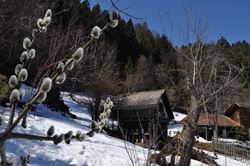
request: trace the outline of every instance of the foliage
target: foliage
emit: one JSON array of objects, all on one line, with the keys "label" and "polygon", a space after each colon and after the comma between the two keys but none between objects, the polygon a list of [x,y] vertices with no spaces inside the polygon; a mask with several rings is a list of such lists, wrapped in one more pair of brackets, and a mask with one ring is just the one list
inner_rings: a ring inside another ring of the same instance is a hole
[{"label": "foliage", "polygon": [[243,126],[238,126],[240,127],[236,127],[234,128],[235,138],[240,141],[246,141],[247,139],[247,129]]},{"label": "foliage", "polygon": [[7,77],[1,74],[0,75],[0,103],[4,103],[5,100],[9,98],[8,97],[10,93],[10,89],[7,82],[8,81]]}]

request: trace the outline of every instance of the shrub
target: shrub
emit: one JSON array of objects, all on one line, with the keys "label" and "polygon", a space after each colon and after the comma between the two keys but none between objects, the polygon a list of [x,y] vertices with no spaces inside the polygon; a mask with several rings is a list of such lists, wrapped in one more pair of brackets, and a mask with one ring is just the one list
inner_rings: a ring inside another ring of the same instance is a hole
[{"label": "shrub", "polygon": [[243,126],[239,126],[241,127],[237,127],[234,129],[235,137],[236,139],[240,141],[246,141],[247,139],[247,131],[245,127]]}]

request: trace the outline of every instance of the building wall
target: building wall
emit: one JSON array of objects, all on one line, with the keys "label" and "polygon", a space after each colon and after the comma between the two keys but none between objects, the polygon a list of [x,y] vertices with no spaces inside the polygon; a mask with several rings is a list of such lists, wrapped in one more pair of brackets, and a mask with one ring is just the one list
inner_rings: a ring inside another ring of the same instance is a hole
[{"label": "building wall", "polygon": [[231,119],[240,124],[240,118],[239,109],[237,109],[230,117]]},{"label": "building wall", "polygon": [[240,125],[242,125],[248,128],[250,128],[250,118],[249,120],[250,116],[250,109],[244,108],[239,108],[240,118]]}]

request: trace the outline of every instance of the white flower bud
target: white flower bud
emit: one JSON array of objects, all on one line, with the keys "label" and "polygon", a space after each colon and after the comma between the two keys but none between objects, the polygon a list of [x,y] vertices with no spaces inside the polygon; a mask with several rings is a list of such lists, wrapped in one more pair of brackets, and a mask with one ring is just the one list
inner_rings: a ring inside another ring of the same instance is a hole
[{"label": "white flower bud", "polygon": [[33,29],[32,32],[32,37],[36,37],[37,33],[38,35],[38,30],[37,29]]},{"label": "white flower bud", "polygon": [[98,126],[105,126],[106,124],[106,120],[105,119],[107,118],[103,118],[98,124]]},{"label": "white flower bud", "polygon": [[19,75],[20,70],[22,69],[22,65],[20,64],[18,64],[15,68],[15,74],[18,75]]},{"label": "white flower bud", "polygon": [[26,62],[28,59],[28,55],[26,51],[25,51],[21,54],[20,58],[20,62]]},{"label": "white flower bud", "polygon": [[51,17],[44,17],[43,20],[44,23],[47,27],[49,25],[51,21]]},{"label": "white flower bud", "polygon": [[118,19],[114,20],[113,20],[109,23],[110,27],[115,28],[118,24],[119,20],[118,22]]},{"label": "white flower bud", "polygon": [[55,69],[59,72],[63,72],[64,70],[64,66],[63,62],[59,62],[57,68]]},{"label": "white flower bud", "polygon": [[59,137],[58,136],[56,140],[57,144],[61,143],[64,139],[64,134],[60,134]]},{"label": "white flower bud", "polygon": [[72,59],[76,62],[80,61],[83,57],[84,52],[83,49],[84,48],[78,48],[76,52],[72,55]]},{"label": "white flower bud", "polygon": [[100,133],[102,129],[102,128],[103,127],[99,126],[94,129],[94,130],[96,133]]},{"label": "white flower bud", "polygon": [[109,96],[108,98],[107,96],[106,102],[107,104],[111,101]]},{"label": "white flower bud", "polygon": [[18,83],[18,80],[16,76],[14,75],[12,75],[9,79],[9,86],[10,88],[14,88]]},{"label": "white flower bud", "polygon": [[101,113],[99,116],[99,117],[101,120],[104,119],[104,113]]},{"label": "white flower bud", "polygon": [[25,94],[25,90],[23,88],[19,88],[20,101],[24,96]]},{"label": "white flower bud", "polygon": [[81,131],[79,129],[76,133],[76,138],[79,139],[80,134],[81,136]]},{"label": "white flower bud", "polygon": [[30,60],[34,59],[34,58],[36,54],[36,53],[35,49],[31,49],[30,51],[29,49],[28,56],[29,61]]},{"label": "white flower bud", "polygon": [[71,140],[73,133],[74,132],[71,131],[67,132],[64,136],[64,140]]},{"label": "white flower bud", "polygon": [[18,77],[18,80],[22,81],[26,81],[26,80],[28,77],[28,73],[26,69],[24,67],[22,70],[21,68],[21,72],[20,70]]},{"label": "white flower bud", "polygon": [[38,103],[42,103],[46,98],[47,97],[47,93],[45,92],[40,92],[38,97],[37,98],[36,102]]},{"label": "white flower bud", "polygon": [[48,77],[47,77],[43,79],[42,84],[40,88],[40,91],[45,92],[49,92],[51,90],[52,84],[52,80]]},{"label": "white flower bud", "polygon": [[78,138],[79,141],[83,141],[86,137],[86,134],[85,133],[81,133]]},{"label": "white flower bud", "polygon": [[45,14],[45,17],[52,17],[52,13],[51,9],[48,9]]},{"label": "white flower bud", "polygon": [[31,45],[31,42],[29,38],[27,37],[26,37],[23,42],[23,47],[24,49],[28,49]]},{"label": "white flower bud", "polygon": [[94,120],[93,120],[90,125],[91,129],[95,129],[97,126],[98,125],[96,121]]},{"label": "white flower bud", "polygon": [[55,81],[56,84],[61,84],[65,81],[66,77],[66,76],[65,72],[60,73],[56,78]]},{"label": "white flower bud", "polygon": [[40,18],[37,20],[37,24],[40,29],[43,25],[44,27],[44,23],[42,18]]},{"label": "white flower bud", "polygon": [[105,118],[108,118],[110,116],[111,110],[109,108],[106,112],[105,110]]},{"label": "white flower bud", "polygon": [[94,130],[91,130],[91,131],[87,133],[88,137],[93,137],[95,134]]},{"label": "white flower bud", "polygon": [[109,102],[107,103],[105,104],[107,104],[107,108],[110,109],[113,107],[113,103],[109,98]]},{"label": "white flower bud", "polygon": [[55,129],[53,125],[48,129],[47,134],[50,138],[52,135],[54,135],[55,131]]},{"label": "white flower bud", "polygon": [[[72,70],[74,66],[74,61],[70,61],[72,60],[70,59],[65,63],[67,64],[64,64],[69,66],[67,66],[67,70]],[[68,65],[68,64],[69,62],[70,64]]]},{"label": "white flower bud", "polygon": [[96,39],[98,39],[101,33],[101,29],[97,26],[96,26],[92,29],[91,34],[91,36],[95,38]]},{"label": "white flower bud", "polygon": [[42,26],[40,30],[40,32],[45,33],[47,31],[47,27],[46,26]]},{"label": "white flower bud", "polygon": [[110,15],[110,20],[112,21],[118,19],[119,15],[117,10],[113,10],[111,14]]},{"label": "white flower bud", "polygon": [[15,89],[11,92],[10,97],[10,102],[16,102],[20,100],[20,95],[18,90],[16,89]]}]

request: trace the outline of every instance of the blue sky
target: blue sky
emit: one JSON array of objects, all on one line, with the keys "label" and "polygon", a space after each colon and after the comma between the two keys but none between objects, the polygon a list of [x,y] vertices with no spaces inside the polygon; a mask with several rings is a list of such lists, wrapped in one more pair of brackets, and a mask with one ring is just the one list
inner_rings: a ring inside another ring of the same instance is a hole
[{"label": "blue sky", "polygon": [[[165,33],[162,27],[164,27],[167,36],[175,41],[177,45],[179,38],[174,30],[172,29],[165,12],[169,11],[170,16],[173,21],[175,25],[179,25],[185,29],[186,22],[184,8],[190,9],[190,3],[193,9],[196,3],[197,18],[205,21],[207,16],[207,19],[209,26],[209,36],[208,42],[213,41],[217,41],[222,35],[226,38],[230,44],[240,41],[245,40],[250,44],[250,0],[184,0],[120,0],[116,5],[121,9],[129,8],[125,11],[133,16],[146,19],[133,19],[133,23],[142,23],[146,21],[150,30],[154,30],[158,33],[161,34]],[[110,7],[111,5],[109,0],[90,0],[90,4],[95,5],[97,1],[101,6],[102,10],[104,9],[108,10],[112,10]],[[128,21],[129,17],[121,13],[121,17]],[[160,19],[160,15],[162,19],[162,24]]]}]

